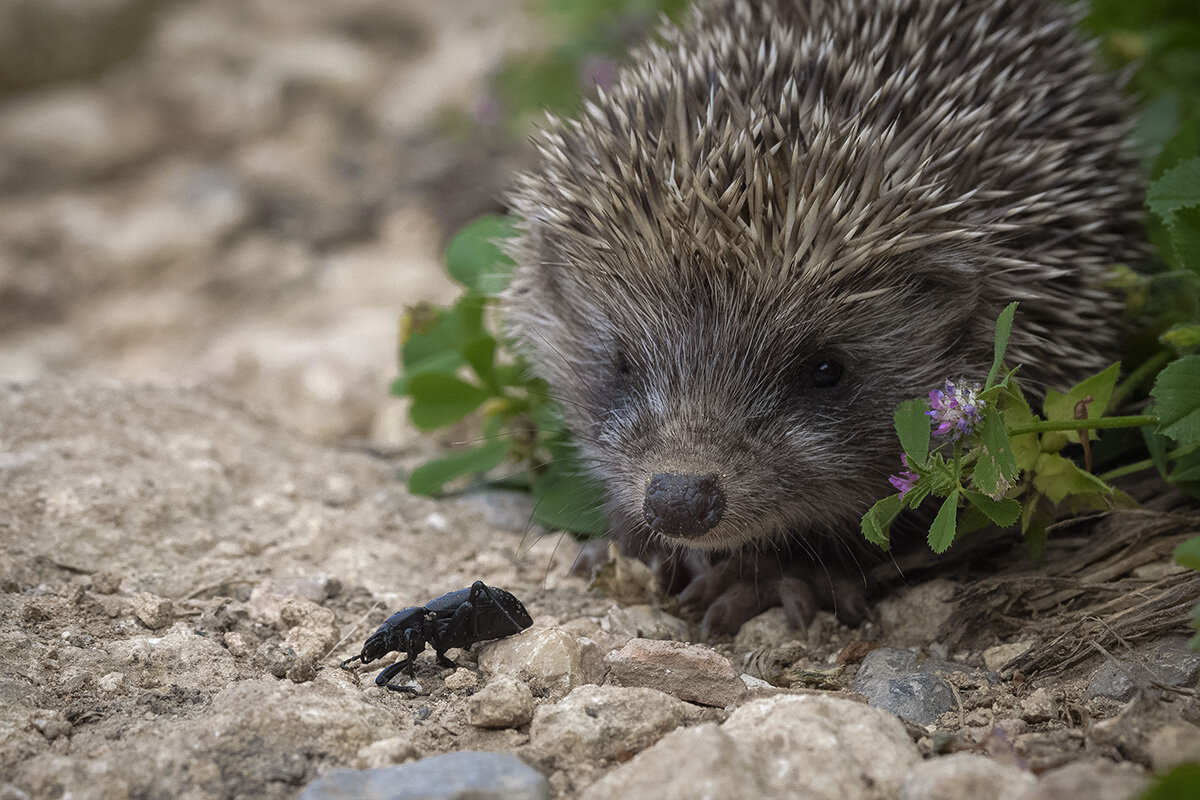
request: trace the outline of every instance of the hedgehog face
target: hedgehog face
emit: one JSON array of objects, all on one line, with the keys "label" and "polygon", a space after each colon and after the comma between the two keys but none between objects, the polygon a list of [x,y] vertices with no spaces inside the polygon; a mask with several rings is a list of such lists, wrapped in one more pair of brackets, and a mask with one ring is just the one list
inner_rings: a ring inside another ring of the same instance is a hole
[{"label": "hedgehog face", "polygon": [[955,356],[956,344],[976,308],[970,292],[930,292],[929,276],[943,274],[946,267],[908,258],[900,274],[906,279],[890,291],[859,291],[856,286],[814,287],[798,298],[795,287],[771,281],[759,285],[713,265],[679,271],[677,281],[644,280],[646,269],[601,276],[608,290],[599,292],[594,274],[545,259],[536,270],[521,273],[509,302],[517,333],[532,351],[528,354],[561,402],[586,468],[607,486],[614,525],[698,548],[725,549],[786,534],[823,535],[842,532],[888,489],[886,477],[900,467],[891,416],[898,399],[924,392],[944,379],[928,367],[979,362],[967,375],[986,368],[987,354],[973,347]]}]

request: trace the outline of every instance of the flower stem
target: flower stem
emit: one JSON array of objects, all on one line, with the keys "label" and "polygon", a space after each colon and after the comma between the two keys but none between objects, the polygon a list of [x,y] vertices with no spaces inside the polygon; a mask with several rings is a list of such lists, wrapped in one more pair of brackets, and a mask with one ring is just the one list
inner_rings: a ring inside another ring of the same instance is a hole
[{"label": "flower stem", "polygon": [[1109,400],[1108,408],[1113,410],[1117,409],[1122,401],[1152,375],[1156,375],[1173,357],[1173,353],[1168,350],[1162,350],[1142,363],[1119,384],[1115,388]]},{"label": "flower stem", "polygon": [[[1154,459],[1145,459],[1140,461],[1117,467],[1096,477],[1107,483],[1113,479],[1154,467]],[[1197,445],[1187,445],[1165,454],[1165,459],[1171,461],[1176,460],[1193,452],[1197,449]]]},{"label": "flower stem", "polygon": [[1140,427],[1159,423],[1159,418],[1154,415],[1129,415],[1131,416],[1103,417],[1095,419],[1077,420],[1049,421],[1043,420],[1017,425],[1007,431],[1010,436],[1057,431],[1092,430],[1128,427]]}]

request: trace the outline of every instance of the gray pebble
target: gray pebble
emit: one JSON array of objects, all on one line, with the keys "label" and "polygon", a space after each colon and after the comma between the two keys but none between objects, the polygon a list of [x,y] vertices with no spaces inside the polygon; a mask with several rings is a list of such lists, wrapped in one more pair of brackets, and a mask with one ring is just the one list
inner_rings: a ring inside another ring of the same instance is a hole
[{"label": "gray pebble", "polygon": [[1088,685],[1087,694],[1088,698],[1105,697],[1124,702],[1132,699],[1139,689],[1149,688],[1155,683],[1171,687],[1195,688],[1200,670],[1200,655],[1188,649],[1186,638],[1179,637],[1161,640],[1137,647],[1131,652],[1120,657],[1109,659],[1096,671]]},{"label": "gray pebble", "polygon": [[956,671],[971,672],[967,667],[922,656],[917,651],[888,648],[879,648],[867,654],[856,676],[853,689],[867,697],[870,705],[883,709],[916,724],[931,724],[939,715],[956,707],[957,701],[949,682],[939,674]]},{"label": "gray pebble", "polygon": [[364,770],[335,769],[312,782],[298,795],[298,800],[548,800],[550,795],[549,784],[541,774],[513,755],[498,753],[462,751],[427,758],[404,765]]}]

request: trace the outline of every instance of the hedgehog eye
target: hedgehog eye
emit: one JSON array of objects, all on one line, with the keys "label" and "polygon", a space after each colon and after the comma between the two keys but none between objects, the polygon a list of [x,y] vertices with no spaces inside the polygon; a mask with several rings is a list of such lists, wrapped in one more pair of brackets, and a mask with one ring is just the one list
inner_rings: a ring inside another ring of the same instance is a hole
[{"label": "hedgehog eye", "polygon": [[811,385],[816,388],[830,388],[839,384],[844,372],[844,367],[837,359],[826,357],[820,359],[810,370]]},{"label": "hedgehog eye", "polygon": [[615,351],[613,357],[613,367],[618,376],[622,379],[626,379],[630,376],[631,368],[627,357],[624,350],[618,347]]}]

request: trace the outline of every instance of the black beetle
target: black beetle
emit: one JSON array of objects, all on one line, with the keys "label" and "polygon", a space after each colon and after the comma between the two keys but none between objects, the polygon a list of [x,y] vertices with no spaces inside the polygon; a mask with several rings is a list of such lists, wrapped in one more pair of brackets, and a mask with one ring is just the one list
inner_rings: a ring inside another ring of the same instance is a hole
[{"label": "black beetle", "polygon": [[465,648],[477,642],[513,635],[531,626],[532,620],[524,605],[513,595],[505,590],[476,581],[472,586],[442,595],[422,607],[407,608],[393,614],[367,639],[360,654],[347,659],[340,664],[343,669],[353,669],[349,665],[356,661],[366,664],[381,658],[391,651],[402,651],[406,657],[382,670],[376,678],[376,684],[390,690],[416,693],[414,688],[389,682],[398,673],[404,669],[415,679],[414,664],[416,656],[428,645],[434,648],[439,665],[452,667],[456,665],[444,655],[449,648]]}]

